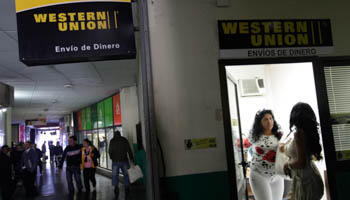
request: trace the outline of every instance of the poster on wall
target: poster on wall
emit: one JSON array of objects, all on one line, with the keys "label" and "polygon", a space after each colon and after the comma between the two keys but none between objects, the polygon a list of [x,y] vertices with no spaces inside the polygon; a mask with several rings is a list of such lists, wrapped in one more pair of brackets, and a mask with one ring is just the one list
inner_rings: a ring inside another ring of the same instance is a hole
[{"label": "poster on wall", "polygon": [[74,0],[16,0],[16,7],[19,51],[20,61],[29,66],[77,62],[118,59],[130,59],[136,57],[136,53],[132,13],[131,0],[96,0],[92,1]]},{"label": "poster on wall", "polygon": [[219,35],[220,57],[223,58],[246,58],[281,57],[292,57],[313,56],[329,54],[333,52],[333,43],[332,38],[331,23],[329,19],[296,19],[282,20],[276,19],[278,20],[218,20],[218,27]]},{"label": "poster on wall", "polygon": [[113,96],[113,109],[114,121],[114,125],[122,125],[122,118],[121,113],[122,115],[120,100],[120,94],[116,94],[118,95]]},{"label": "poster on wall", "polygon": [[19,128],[19,142],[25,142],[25,125],[20,125]]},{"label": "poster on wall", "polygon": [[108,98],[104,100],[105,118],[105,127],[108,127],[113,126],[113,101],[112,97]]},{"label": "poster on wall", "polygon": [[89,108],[86,108],[86,130],[91,130],[92,129],[91,114],[91,107],[87,107]]},{"label": "poster on wall", "polygon": [[102,128],[105,127],[104,120],[105,115],[104,112],[104,102],[102,101],[103,102],[99,102],[97,105],[98,121],[98,128]]},{"label": "poster on wall", "polygon": [[82,129],[83,130],[87,130],[86,123],[86,109],[83,109],[81,113],[83,113],[81,115]]},{"label": "poster on wall", "polygon": [[97,104],[95,104],[91,106],[91,117],[92,129],[97,129],[98,127],[98,123],[97,108]]},{"label": "poster on wall", "polygon": [[82,113],[80,110],[77,114],[78,122],[78,128],[79,132],[81,130],[83,130],[82,127]]}]

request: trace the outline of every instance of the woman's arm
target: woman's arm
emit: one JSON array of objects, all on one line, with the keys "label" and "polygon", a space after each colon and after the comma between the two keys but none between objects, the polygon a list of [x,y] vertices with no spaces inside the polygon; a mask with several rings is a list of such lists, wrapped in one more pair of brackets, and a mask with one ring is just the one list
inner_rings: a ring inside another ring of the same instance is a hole
[{"label": "woman's arm", "polygon": [[309,154],[306,148],[305,147],[305,135],[304,131],[300,130],[298,130],[295,134],[296,150],[296,158],[293,159],[293,161],[290,161],[284,165],[284,170],[286,174],[287,174],[290,169],[301,169],[305,167],[307,161],[307,157]]}]

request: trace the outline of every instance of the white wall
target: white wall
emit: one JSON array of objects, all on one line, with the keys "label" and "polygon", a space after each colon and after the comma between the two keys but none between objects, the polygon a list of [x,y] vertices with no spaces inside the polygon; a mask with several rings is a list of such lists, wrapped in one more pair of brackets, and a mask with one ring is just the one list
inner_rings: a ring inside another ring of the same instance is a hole
[{"label": "white wall", "polygon": [[139,114],[138,103],[137,90],[136,86],[132,86],[132,87],[121,88],[120,93],[121,108],[123,135],[128,139],[130,144],[137,143],[136,138],[136,125],[139,121]]},{"label": "white wall", "polygon": [[[253,124],[255,115],[257,111],[263,109],[267,109],[267,104],[268,99],[267,99],[266,95],[258,96],[241,96],[240,83],[237,84],[238,90],[238,97],[240,110],[240,114],[241,128],[243,134],[247,137],[248,136]],[[265,69],[264,65],[246,65],[244,66],[227,66],[226,68],[228,73],[237,80],[244,79],[248,79],[261,78],[266,80]]]},{"label": "white wall", "polygon": [[[350,55],[350,41],[348,37],[350,30],[346,25],[350,16],[348,9],[350,5],[350,1],[319,1],[313,0],[307,1],[297,0],[285,2],[276,0],[266,1],[255,0],[247,1],[240,0],[231,2],[231,6],[226,8],[216,8],[216,0],[149,0],[149,13],[154,92],[157,126],[160,140],[163,146],[168,174],[170,176],[227,170],[223,125],[222,120],[219,116],[221,105],[218,66],[219,54],[217,20],[222,19],[297,19],[330,18],[332,23],[335,52],[333,55]],[[184,151],[184,139],[203,137],[217,137],[218,148]]]},{"label": "white wall", "polygon": [[314,78],[312,66],[312,63],[296,63],[294,64],[288,64],[268,65],[267,70],[269,71],[268,75],[269,87],[268,97],[270,100],[270,107],[273,108],[275,116],[285,133],[289,133],[289,115],[292,108],[297,102],[305,102],[309,104],[318,115],[318,109]]}]

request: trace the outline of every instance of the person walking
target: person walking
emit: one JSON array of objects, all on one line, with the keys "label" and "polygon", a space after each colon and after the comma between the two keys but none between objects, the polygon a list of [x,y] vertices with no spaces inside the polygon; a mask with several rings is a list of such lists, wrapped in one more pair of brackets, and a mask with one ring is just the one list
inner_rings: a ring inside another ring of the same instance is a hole
[{"label": "person walking", "polygon": [[35,172],[37,169],[37,161],[38,159],[36,151],[32,148],[31,149],[31,144],[28,140],[24,145],[25,150],[23,154],[22,155],[21,162],[22,170],[22,174],[24,185],[26,192],[26,196],[31,197],[37,196],[38,194],[37,190],[34,184],[35,182],[35,178],[36,174]]},{"label": "person walking", "polygon": [[21,165],[21,161],[22,155],[24,151],[24,144],[25,143],[21,142],[20,143],[16,145],[16,147],[12,150],[11,155],[11,159],[13,163],[14,167],[14,185],[20,184],[19,183],[21,179],[21,170],[22,172]]},{"label": "person walking", "polygon": [[283,195],[284,189],[284,182],[283,178],[276,174],[275,165],[275,157],[278,146],[278,143],[281,138],[282,134],[271,110],[262,109],[264,110],[259,111],[256,113],[254,123],[250,134],[248,138],[249,142],[249,146],[253,152],[252,159],[250,163],[250,167],[249,182],[251,186],[252,191],[256,200],[281,200]]},{"label": "person walking", "polygon": [[11,200],[12,198],[13,190],[12,171],[12,163],[9,155],[10,149],[7,145],[5,145],[1,148],[0,157],[0,184],[1,194],[2,200]]},{"label": "person walking", "polygon": [[63,155],[58,168],[61,173],[62,169],[65,159],[67,162],[66,172],[66,176],[68,187],[69,193],[72,194],[74,193],[73,177],[74,177],[77,187],[79,194],[82,190],[81,173],[80,169],[82,161],[81,160],[82,155],[81,152],[82,146],[78,144],[77,145],[77,140],[76,136],[70,136],[69,139],[69,144],[65,149],[63,153]]},{"label": "person walking", "polygon": [[[33,144],[33,149],[36,151],[38,160],[37,162],[37,166],[39,167],[40,176],[42,173],[42,169],[43,165],[42,167],[43,164],[41,160],[42,156],[43,155],[41,150],[39,148],[38,149],[36,144],[35,144]],[[35,170],[35,174],[36,172],[38,170]]]},{"label": "person walking", "polygon": [[55,145],[54,150],[55,162],[57,168],[62,158],[63,150],[62,146],[60,146],[60,142],[58,140],[56,143],[56,147]]},{"label": "person walking", "polygon": [[95,178],[96,168],[98,164],[97,158],[99,157],[99,153],[97,149],[92,145],[90,140],[86,139],[83,140],[82,157],[82,163],[84,182],[86,192],[90,192],[90,180],[93,186],[93,190],[95,191],[96,187],[96,180]]},{"label": "person walking", "polygon": [[129,163],[128,156],[128,154],[130,159],[134,164],[134,160],[132,152],[128,140],[124,137],[122,137],[120,132],[119,131],[115,131],[114,133],[114,137],[111,139],[109,147],[109,154],[110,158],[112,161],[112,184],[115,188],[115,194],[118,195],[119,193],[119,172],[121,168],[124,177],[124,181],[125,193],[127,196],[130,192],[129,183],[129,176],[127,171],[130,166]]},{"label": "person walking", "polygon": [[45,140],[41,148],[43,156],[42,158],[42,162],[45,163],[46,163],[46,149],[47,151],[46,146],[46,142]]},{"label": "person walking", "polygon": [[319,131],[319,126],[314,112],[310,105],[305,103],[299,102],[292,109],[290,116],[290,129],[294,135],[293,141],[285,145],[280,147],[280,151],[285,153],[290,159],[284,166],[284,170],[285,174],[291,176],[292,180],[292,187],[288,199],[295,200],[320,200],[324,194],[324,185],[319,171],[313,161],[318,161],[322,159],[321,153],[322,149],[320,142]]}]

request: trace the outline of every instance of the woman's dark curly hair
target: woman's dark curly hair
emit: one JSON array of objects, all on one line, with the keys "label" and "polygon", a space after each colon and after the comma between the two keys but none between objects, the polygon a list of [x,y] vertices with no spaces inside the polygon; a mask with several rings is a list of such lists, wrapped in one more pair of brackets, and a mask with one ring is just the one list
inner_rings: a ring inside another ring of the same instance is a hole
[{"label": "woman's dark curly hair", "polygon": [[319,125],[316,119],[316,116],[313,110],[309,104],[301,102],[300,102],[293,106],[290,116],[290,129],[291,131],[294,126],[298,129],[304,131],[305,141],[305,147],[309,149],[310,154],[315,157],[316,161],[322,159],[321,153],[322,149],[320,144],[319,129]]},{"label": "woman's dark curly hair", "polygon": [[273,115],[272,110],[262,109],[264,110],[261,110],[256,113],[254,123],[251,131],[253,142],[254,142],[258,141],[260,137],[263,133],[263,128],[261,124],[261,121],[266,114],[270,114],[272,116],[274,123],[274,125],[272,129],[272,132],[279,141],[282,135],[280,131],[279,130],[279,126]]}]

